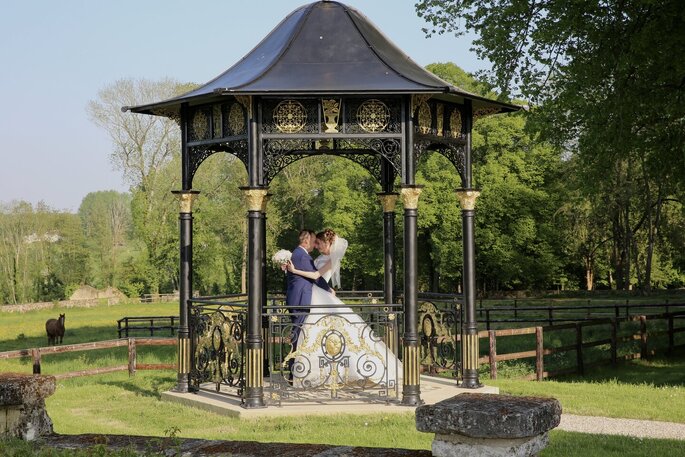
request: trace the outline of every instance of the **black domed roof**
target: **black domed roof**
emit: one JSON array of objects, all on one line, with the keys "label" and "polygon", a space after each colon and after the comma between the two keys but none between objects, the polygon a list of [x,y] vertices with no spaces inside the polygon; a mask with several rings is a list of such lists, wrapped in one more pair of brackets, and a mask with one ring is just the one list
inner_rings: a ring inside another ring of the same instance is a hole
[{"label": "black domed roof", "polygon": [[301,7],[292,12],[249,53],[225,72],[204,85],[179,97],[157,103],[130,108],[132,112],[166,115],[177,110],[181,103],[203,103],[218,96],[229,94],[243,95],[270,94],[352,94],[373,93],[396,94],[441,93],[462,102],[465,97],[474,101],[474,108],[495,108],[501,111],[512,111],[520,107],[486,99],[451,85],[432,74],[410,59],[359,11],[336,1],[319,1]]}]

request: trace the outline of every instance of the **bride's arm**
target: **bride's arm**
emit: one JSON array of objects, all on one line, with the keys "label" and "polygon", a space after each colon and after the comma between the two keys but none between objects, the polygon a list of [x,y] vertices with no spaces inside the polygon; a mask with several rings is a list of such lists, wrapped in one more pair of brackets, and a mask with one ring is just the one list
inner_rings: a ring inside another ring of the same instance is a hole
[{"label": "bride's arm", "polygon": [[287,270],[292,273],[296,274],[309,279],[316,280],[323,275],[318,271],[312,271],[314,272],[300,270],[294,267],[293,262],[288,262],[287,266]]},{"label": "bride's arm", "polygon": [[295,268],[291,261],[287,264],[287,268],[291,273],[299,275],[309,279],[316,280],[318,279],[331,269],[331,262],[329,259],[319,270],[312,272],[300,270]]}]

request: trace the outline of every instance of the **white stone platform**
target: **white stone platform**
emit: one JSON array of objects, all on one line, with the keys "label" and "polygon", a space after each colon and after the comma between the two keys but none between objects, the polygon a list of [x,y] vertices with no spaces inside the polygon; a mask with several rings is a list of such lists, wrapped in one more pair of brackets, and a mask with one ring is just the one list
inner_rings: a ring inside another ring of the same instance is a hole
[{"label": "white stone platform", "polygon": [[[195,393],[179,393],[171,391],[163,392],[161,396],[162,400],[170,401],[210,411],[219,414],[246,419],[251,418],[310,415],[359,414],[402,414],[415,411],[415,406],[401,406],[396,402],[387,403],[371,402],[365,402],[358,400],[326,400],[318,399],[310,401],[299,400],[291,402],[283,401],[280,406],[270,406],[266,408],[248,409],[241,407],[239,398],[205,390]],[[499,394],[499,387],[486,386],[476,389],[465,389],[456,387],[455,381],[450,379],[427,376],[421,376],[421,398],[427,404],[433,404],[462,393],[484,393]]]}]

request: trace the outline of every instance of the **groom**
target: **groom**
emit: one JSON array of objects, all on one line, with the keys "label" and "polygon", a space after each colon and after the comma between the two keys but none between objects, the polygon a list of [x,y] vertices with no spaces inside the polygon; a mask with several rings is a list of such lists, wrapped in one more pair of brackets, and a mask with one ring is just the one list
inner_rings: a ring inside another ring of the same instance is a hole
[{"label": "groom", "polygon": [[[297,350],[297,340],[303,323],[309,310],[308,308],[299,308],[299,306],[311,306],[312,290],[314,282],[320,287],[327,291],[332,291],[322,276],[315,281],[292,273],[287,271],[287,281],[286,304],[292,314],[291,319],[293,326],[291,337],[293,351]],[[299,270],[314,272],[316,269],[312,258],[310,255],[315,246],[316,236],[315,232],[308,230],[302,230],[299,235],[299,246],[293,250],[291,260],[294,267]],[[290,379],[292,379],[292,366],[294,359],[289,360],[289,369],[291,370]]]}]

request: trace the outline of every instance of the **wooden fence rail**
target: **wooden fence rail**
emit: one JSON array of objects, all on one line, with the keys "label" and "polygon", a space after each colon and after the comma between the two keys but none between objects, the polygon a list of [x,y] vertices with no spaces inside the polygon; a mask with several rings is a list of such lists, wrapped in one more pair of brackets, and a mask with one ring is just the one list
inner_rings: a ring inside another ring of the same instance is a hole
[{"label": "wooden fence rail", "polygon": [[[648,332],[648,316],[633,316],[620,319],[615,317],[575,323],[514,329],[487,330],[478,332],[479,338],[488,338],[489,355],[478,358],[480,363],[489,363],[491,379],[497,379],[497,363],[503,361],[535,358],[535,374],[524,377],[540,381],[545,378],[569,374],[584,374],[588,368],[609,363],[615,365],[619,359],[626,360],[641,358],[646,358],[654,354],[654,350],[650,351],[648,345],[649,337],[668,336],[667,353],[679,348],[685,347],[685,344],[675,345],[675,334],[685,331],[685,327],[675,327],[675,321],[685,322],[685,311],[672,312],[649,316],[649,321],[667,320],[667,330]],[[497,354],[497,338],[508,337],[528,334],[535,334],[535,350],[530,350],[504,354]],[[570,352],[575,350],[576,356],[575,366],[553,371],[544,371],[544,356],[549,355]],[[575,343],[545,349],[543,335],[561,330],[575,330]],[[586,341],[583,337],[583,328],[601,325],[611,325],[610,337]],[[610,345],[609,357],[589,363],[585,359],[583,350],[603,345]],[[626,322],[634,321],[639,323],[638,332],[618,338],[618,329],[621,321]],[[618,356],[618,347],[620,343],[634,342],[639,341],[641,351]]]},{"label": "wooden fence rail", "polygon": [[128,364],[111,367],[107,367],[56,374],[55,378],[60,379],[101,374],[119,371],[128,371],[130,376],[134,375],[137,370],[166,369],[176,369],[176,364],[137,364],[137,346],[175,346],[179,343],[177,338],[130,338],[57,346],[53,346],[0,352],[0,360],[25,357],[33,357],[33,374],[41,374],[41,360],[44,355],[103,349],[128,346]]}]

